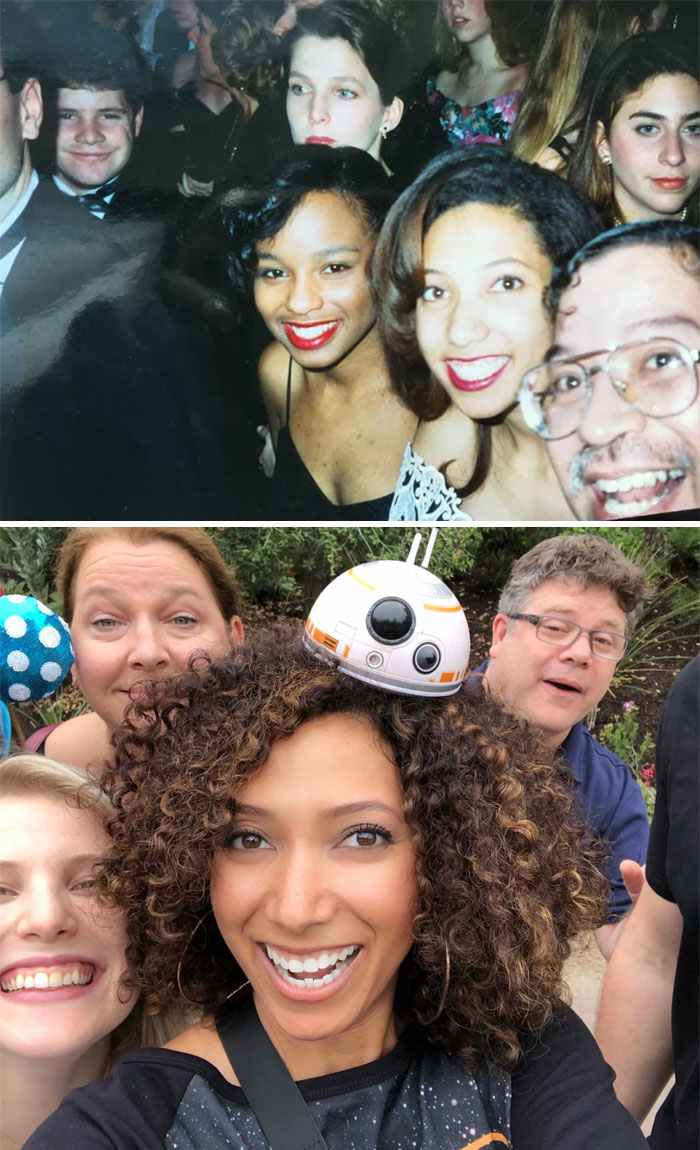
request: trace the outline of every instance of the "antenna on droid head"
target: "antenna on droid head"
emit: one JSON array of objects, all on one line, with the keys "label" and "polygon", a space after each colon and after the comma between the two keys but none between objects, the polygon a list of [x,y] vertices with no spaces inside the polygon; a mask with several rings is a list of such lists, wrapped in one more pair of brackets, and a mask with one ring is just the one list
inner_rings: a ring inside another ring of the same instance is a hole
[{"label": "antenna on droid head", "polygon": [[416,560],[423,538],[420,530],[415,534],[406,561],[378,560],[353,568],[334,579],[317,598],[306,621],[303,643],[318,657],[336,666],[341,672],[396,693],[430,696],[456,694],[467,673],[470,645],[468,624],[461,605],[449,587],[427,569],[437,536],[437,527],[430,532],[422,564],[417,567]]}]

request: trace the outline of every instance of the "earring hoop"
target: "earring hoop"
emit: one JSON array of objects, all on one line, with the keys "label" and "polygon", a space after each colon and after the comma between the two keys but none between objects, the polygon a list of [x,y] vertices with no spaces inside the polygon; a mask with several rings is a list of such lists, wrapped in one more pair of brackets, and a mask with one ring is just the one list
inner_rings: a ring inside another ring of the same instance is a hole
[{"label": "earring hoop", "polygon": [[428,1026],[434,1024],[441,1015],[444,1009],[450,984],[451,964],[449,946],[446,940],[444,943],[445,957],[445,982],[437,1011],[422,1024]]},{"label": "earring hoop", "polygon": [[[185,1002],[194,1007],[199,1008],[201,1004],[196,1003],[191,1000],[183,990],[181,978],[182,974],[182,970],[188,950],[198,930],[212,912],[211,908],[203,915],[199,918],[187,939],[185,946],[176,969],[176,984],[180,995]],[[233,998],[251,983],[247,980],[225,997],[227,1002]]]},{"label": "earring hoop", "polygon": [[383,140],[387,140],[386,139],[389,133],[389,130],[385,122],[381,125],[380,132]]}]

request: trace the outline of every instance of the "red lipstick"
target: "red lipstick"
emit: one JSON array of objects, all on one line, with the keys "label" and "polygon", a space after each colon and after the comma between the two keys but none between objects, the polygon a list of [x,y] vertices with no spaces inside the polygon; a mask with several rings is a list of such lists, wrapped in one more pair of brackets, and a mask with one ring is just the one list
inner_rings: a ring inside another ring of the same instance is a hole
[{"label": "red lipstick", "polygon": [[[292,346],[301,350],[314,350],[324,346],[336,335],[342,321],[319,321],[312,323],[298,323],[284,322],[283,327],[286,335]],[[306,337],[304,331],[309,333]]]},{"label": "red lipstick", "polygon": [[[466,392],[474,392],[486,389],[496,382],[510,361],[509,357],[494,371],[487,375],[477,378],[463,378],[453,365],[461,363],[478,363],[479,359],[459,359],[451,356],[445,363],[446,370],[451,384],[458,390]],[[493,361],[503,357],[482,357]]]},{"label": "red lipstick", "polygon": [[670,178],[654,178],[652,182],[659,187],[665,190],[680,190],[686,184],[686,179],[678,177]]},{"label": "red lipstick", "polygon": [[315,144],[331,146],[335,144],[336,140],[332,138],[323,136],[310,136],[306,138],[305,143],[310,144]]}]

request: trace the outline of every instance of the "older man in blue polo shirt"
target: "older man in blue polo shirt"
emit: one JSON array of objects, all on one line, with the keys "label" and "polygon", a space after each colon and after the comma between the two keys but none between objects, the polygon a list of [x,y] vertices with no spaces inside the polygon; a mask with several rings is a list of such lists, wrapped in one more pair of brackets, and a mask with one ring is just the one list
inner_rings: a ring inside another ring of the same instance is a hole
[{"label": "older man in blue polo shirt", "polygon": [[570,766],[591,830],[608,847],[607,872],[612,888],[606,921],[595,931],[599,947],[607,959],[611,954],[625,915],[631,908],[631,898],[620,870],[620,862],[629,860],[625,874],[631,890],[641,885],[649,832],[643,793],[628,766],[592,736],[581,721],[605,695],[616,667],[624,652],[648,592],[645,573],[599,535],[559,535],[540,543],[516,561],[499,600],[499,610],[494,620],[490,658],[480,669],[491,692],[538,729],[546,744]]}]

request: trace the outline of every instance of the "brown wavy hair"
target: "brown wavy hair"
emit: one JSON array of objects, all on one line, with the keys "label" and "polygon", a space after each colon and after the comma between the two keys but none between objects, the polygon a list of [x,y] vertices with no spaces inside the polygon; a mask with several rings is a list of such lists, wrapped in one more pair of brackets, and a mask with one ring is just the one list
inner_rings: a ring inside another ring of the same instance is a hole
[{"label": "brown wavy hair", "polygon": [[[245,976],[220,936],[211,912],[209,885],[213,854],[227,840],[237,792],[264,766],[274,742],[319,715],[345,714],[362,719],[374,728],[392,754],[403,785],[406,820],[416,840],[419,907],[414,922],[414,943],[399,972],[396,1005],[401,1018],[418,1026],[427,1039],[470,1062],[480,1058],[511,1066],[519,1054],[519,1036],[542,1029],[567,995],[561,974],[572,936],[601,922],[605,883],[583,838],[568,772],[557,768],[524,723],[478,689],[464,687],[449,700],[395,695],[343,675],[302,648],[299,629],[284,626],[259,636],[255,646],[239,648],[235,655],[146,688],[117,734],[116,762],[106,780],[118,814],[110,826],[115,848],[101,875],[101,893],[127,911],[129,982],[157,1010],[177,999],[178,987],[208,1015],[215,1015]],[[445,945],[449,946],[451,973],[445,987]]]}]

